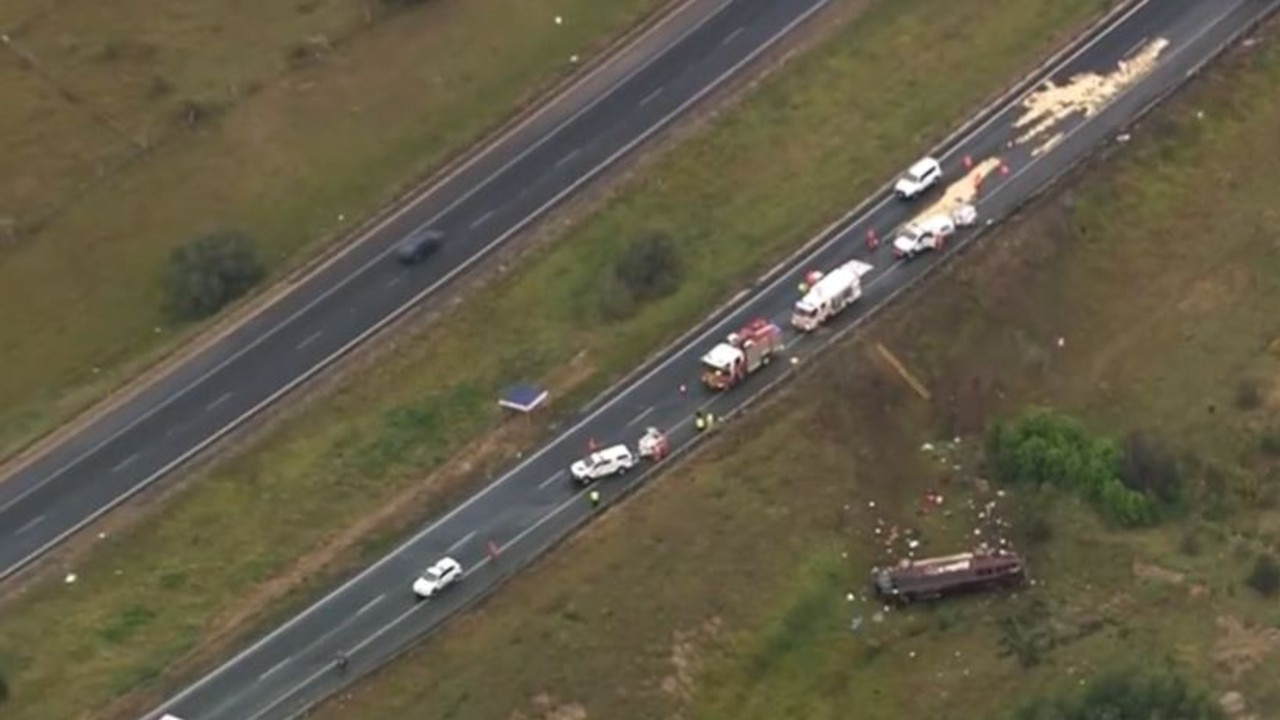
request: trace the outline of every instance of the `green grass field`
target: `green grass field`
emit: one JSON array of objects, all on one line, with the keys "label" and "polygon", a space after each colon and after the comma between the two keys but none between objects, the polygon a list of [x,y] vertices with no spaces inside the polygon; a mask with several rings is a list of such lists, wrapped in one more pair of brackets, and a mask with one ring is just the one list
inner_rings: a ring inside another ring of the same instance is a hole
[{"label": "green grass field", "polygon": [[[10,668],[16,719],[70,716],[133,691],[103,716],[124,716],[252,628],[276,615],[411,520],[432,511],[453,490],[508,462],[511,451],[531,444],[541,427],[497,427],[493,393],[514,378],[541,378],[567,410],[704,315],[714,304],[873,189],[969,111],[1062,41],[1105,3],[1095,0],[970,0],[939,8],[924,0],[847,5],[861,11],[826,42],[766,83],[740,107],[635,178],[604,210],[506,276],[482,304],[469,304],[420,335],[403,338],[388,357],[351,375],[333,394],[264,434],[242,453],[217,464],[158,515],[105,542],[84,561],[75,587],[45,582],[6,608],[0,623],[0,661]],[[664,230],[683,247],[687,281],[678,291],[624,322],[606,323],[598,319],[598,279],[632,237]],[[919,37],[938,38],[926,54],[906,53]],[[441,463],[461,452],[462,458],[440,472]],[[69,683],[76,695],[54,692]]]},{"label": "green grass field", "polygon": [[[997,718],[1037,693],[1075,688],[1108,668],[1175,669],[1215,697],[1236,690],[1245,698],[1245,717],[1273,717],[1280,704],[1280,612],[1243,583],[1257,552],[1280,545],[1280,337],[1274,310],[1280,303],[1280,216],[1274,212],[1280,180],[1280,136],[1271,131],[1280,108],[1280,49],[1274,23],[1261,44],[1235,52],[1135,129],[1134,140],[1113,158],[1097,161],[904,301],[759,411],[729,427],[688,463],[601,519],[470,615],[318,714],[317,718],[656,718]],[[1100,433],[1150,432],[1177,450],[1202,503],[1160,528],[1137,532],[1105,528],[1083,504],[1063,495],[997,497],[979,487],[975,454],[984,426],[1033,402],[1075,413]],[[1037,513],[1049,523],[1026,551],[1035,585],[1019,594],[978,596],[889,614],[861,597],[891,525],[918,528],[930,555],[964,547],[977,521],[969,500],[991,500],[1011,524],[1010,537],[1031,537],[1019,527]],[[924,402],[871,352],[875,342],[890,348],[936,398]],[[942,488],[947,512],[916,513],[921,491]]]},{"label": "green grass field", "polygon": [[[0,457],[10,453],[75,414],[198,331],[198,327],[170,327],[162,313],[158,275],[170,248],[214,228],[235,227],[255,235],[273,273],[280,276],[390,200],[396,192],[472,144],[572,68],[571,55],[586,57],[660,6],[663,0],[444,0],[386,13],[380,0],[308,0],[247,5],[224,0],[176,5],[149,0],[97,3],[85,0],[39,3],[0,1],[0,22],[13,42],[0,47],[0,148],[13,172],[0,174],[0,399]],[[207,117],[191,128],[185,122],[192,107]]]}]

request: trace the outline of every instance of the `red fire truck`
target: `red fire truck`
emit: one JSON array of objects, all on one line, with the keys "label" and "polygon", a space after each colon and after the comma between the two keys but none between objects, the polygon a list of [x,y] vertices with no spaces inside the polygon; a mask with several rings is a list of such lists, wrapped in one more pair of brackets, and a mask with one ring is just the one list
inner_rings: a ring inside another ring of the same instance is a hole
[{"label": "red fire truck", "polygon": [[725,390],[739,383],[749,375],[769,363],[773,356],[783,348],[782,331],[778,326],[762,318],[757,318],[738,331],[729,335],[725,342],[720,343],[702,357],[703,368],[702,381],[712,390]]}]

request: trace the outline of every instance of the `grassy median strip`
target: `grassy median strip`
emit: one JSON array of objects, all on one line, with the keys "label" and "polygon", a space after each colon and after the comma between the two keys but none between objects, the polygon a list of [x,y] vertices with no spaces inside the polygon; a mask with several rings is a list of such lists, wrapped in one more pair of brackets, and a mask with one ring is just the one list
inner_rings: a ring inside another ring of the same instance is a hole
[{"label": "grassy median strip", "polygon": [[[1280,305],[1280,217],[1274,211],[1280,174],[1280,138],[1272,129],[1280,106],[1280,48],[1273,25],[1264,41],[1215,66],[1186,93],[1139,125],[1121,157],[1100,163],[1011,223],[817,366],[763,410],[730,427],[685,467],[605,517],[478,610],[316,715],[317,720],[400,718],[574,717],[772,720],[779,718],[997,718],[1050,692],[1082,692],[1108,671],[1179,675],[1242,718],[1280,706],[1275,599],[1280,579],[1264,559],[1280,538],[1280,338],[1273,311]],[[1103,526],[1089,506],[1052,490],[1040,497],[1015,487],[1003,498],[982,484],[977,452],[991,420],[1018,412],[1029,403],[1046,404],[1080,417],[1091,431],[1121,438],[1133,431],[1173,449],[1194,500],[1184,515],[1142,532]],[[933,606],[889,612],[867,598],[869,569],[885,562],[890,530],[919,529],[919,556],[942,555],[968,547],[986,502],[994,502],[1037,583],[1025,592],[949,599]],[[934,401],[923,402],[873,350],[881,342],[931,388]],[[944,504],[925,513],[924,491],[942,492]]]},{"label": "grassy median strip", "polygon": [[[1107,3],[1096,0],[970,0],[940,4],[918,0],[848,1],[857,17],[761,88],[741,106],[628,184],[627,191],[552,247],[529,258],[487,290],[482,302],[470,303],[417,337],[404,337],[389,358],[353,378],[302,416],[280,424],[244,452],[218,465],[156,517],[105,543],[81,569],[76,584],[46,583],[11,605],[0,620],[0,655],[12,673],[14,719],[72,716],[156,678],[191,653],[232,635],[278,604],[279,591],[330,568],[317,560],[339,531],[370,517],[496,423],[495,393],[516,379],[545,379],[556,397],[583,397],[626,371],[828,220],[864,197],[986,97],[995,93]],[[615,263],[642,239],[658,238],[652,246],[675,246],[683,283],[659,300],[633,305],[613,297]],[[426,512],[417,499],[398,509],[403,517]],[[486,440],[476,457],[505,464],[505,457],[485,454]],[[527,443],[537,431],[516,431],[514,440]]]},{"label": "grassy median strip", "polygon": [[614,37],[663,4],[663,0],[476,0],[416,3],[334,0],[252,4],[203,3],[175,9],[155,0],[102,3],[29,3],[0,1],[0,24],[10,36],[0,68],[0,149],[13,172],[0,173],[0,368],[0,457],[58,424],[200,329],[196,325],[174,326],[162,312],[160,273],[170,249],[215,229],[237,229],[252,236],[268,270],[280,275],[390,200],[392,193],[473,143],[543,89]]}]

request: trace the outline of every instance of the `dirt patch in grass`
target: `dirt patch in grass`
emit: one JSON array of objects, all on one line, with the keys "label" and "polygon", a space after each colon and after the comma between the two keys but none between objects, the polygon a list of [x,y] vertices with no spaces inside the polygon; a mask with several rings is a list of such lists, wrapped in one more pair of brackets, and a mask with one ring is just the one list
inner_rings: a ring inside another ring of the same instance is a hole
[{"label": "dirt patch in grass", "polygon": [[[443,481],[431,472],[500,421],[492,399],[498,389],[516,379],[555,379],[554,371],[582,354],[589,369],[557,389],[553,413],[561,417],[697,319],[821,225],[871,190],[975,104],[1054,46],[1103,3],[1098,0],[965,2],[926,14],[924,2],[848,3],[853,23],[831,27],[832,38],[761,87],[741,108],[630,179],[620,194],[562,241],[532,253],[485,300],[448,313],[426,333],[400,336],[392,348],[264,435],[251,439],[165,507],[165,512],[102,542],[77,568],[81,578],[73,588],[42,582],[11,603],[0,621],[0,654],[12,658],[19,717],[63,716],[138,688],[154,694],[194,668],[173,667],[181,658],[205,659],[210,627],[232,632],[228,619],[269,618],[304,599],[303,590],[260,612],[240,602],[254,588],[270,582],[284,590],[300,556],[331,572],[360,551],[326,553],[336,534],[418,485],[447,498]],[[689,282],[624,322],[604,323],[599,314],[600,280],[627,243],[643,232],[666,232],[678,241]],[[671,631],[696,627],[717,614],[711,605],[706,615],[670,626],[658,649],[642,659],[662,668],[646,691],[659,708],[675,702],[656,679],[669,674]],[[818,563],[809,571],[815,589],[830,581],[829,564]],[[918,35],[939,38],[924,55],[906,52]],[[129,618],[127,642],[99,632]],[[486,456],[484,472],[508,459],[496,452]],[[588,698],[567,691],[554,696],[589,706]],[[71,681],[79,688],[76,698],[53,692]],[[566,623],[582,611],[564,598]],[[841,521],[826,509],[823,524]],[[523,442],[546,430],[535,425]],[[706,541],[720,536],[712,522]],[[955,69],[942,78],[936,67]],[[762,158],[759,147],[777,150]]]},{"label": "dirt patch in grass", "polygon": [[[393,718],[431,704],[437,717],[501,717],[526,710],[536,696],[571,697],[592,717],[837,718],[858,707],[860,717],[993,718],[1034,695],[1088,682],[1099,671],[1120,667],[1173,668],[1244,713],[1279,707],[1274,603],[1261,600],[1242,583],[1257,551],[1276,542],[1277,510],[1249,499],[1274,480],[1258,474],[1250,453],[1259,410],[1235,411],[1230,402],[1240,377],[1274,377],[1280,361],[1268,351],[1280,298],[1280,220],[1257,220],[1275,202],[1280,166],[1256,160],[1280,155],[1280,137],[1270,131],[1280,107],[1280,48],[1274,23],[1260,42],[1238,50],[1136,129],[1129,148],[1082,170],[1062,189],[1001,229],[761,410],[729,427],[677,471],[654,483],[421,648],[321,710],[319,718]],[[998,498],[977,463],[981,424],[1039,402],[1077,413],[1097,432],[1116,434],[1142,428],[1177,446],[1197,494],[1189,514],[1150,531],[1126,532],[1103,526],[1091,510],[1069,497],[1012,492]],[[915,529],[923,553],[945,552],[971,542],[978,512],[997,501],[1008,532],[1028,555],[1034,583],[1022,593],[983,596],[890,613],[867,599],[866,573],[886,552],[889,536]],[[672,682],[672,637],[715,619],[717,640],[697,647],[702,666],[687,685]],[[968,388],[924,403],[881,363],[866,358],[880,341],[931,388]],[[1176,309],[1198,279],[1227,276],[1191,314]],[[921,510],[921,493],[940,490],[947,500],[931,512]],[[1018,529],[1038,517],[1049,530],[1023,541]],[[1242,175],[1231,188],[1202,181],[1227,171]],[[1217,229],[1237,226],[1255,229],[1226,237]],[[1224,108],[1208,119],[1199,108]]]},{"label": "dirt patch in grass", "polygon": [[144,0],[106,4],[78,1],[0,8],[11,43],[0,45],[0,84],[7,99],[0,111],[0,149],[24,170],[0,177],[0,264],[0,452],[6,455],[84,408],[199,331],[199,327],[172,327],[161,314],[158,275],[169,249],[213,228],[233,227],[255,236],[276,278],[345,233],[407,186],[474,142],[575,66],[568,58],[589,59],[609,40],[663,4],[663,0],[490,0],[431,2],[388,14],[379,1],[323,0],[255,5],[250,12],[237,3],[210,2],[173,7]]}]

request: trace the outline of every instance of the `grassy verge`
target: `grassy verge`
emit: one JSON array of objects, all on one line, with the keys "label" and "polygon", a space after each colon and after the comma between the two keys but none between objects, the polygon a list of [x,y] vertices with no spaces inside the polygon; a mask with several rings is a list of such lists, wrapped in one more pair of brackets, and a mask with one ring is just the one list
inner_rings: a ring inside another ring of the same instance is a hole
[{"label": "grassy verge", "polygon": [[380,0],[327,0],[258,4],[250,10],[226,1],[173,8],[153,0],[128,0],[118,3],[0,3],[0,21],[11,38],[0,64],[0,150],[17,171],[0,175],[0,400],[0,456],[54,427],[199,329],[170,326],[161,314],[159,272],[169,249],[213,228],[234,227],[252,234],[277,276],[378,208],[399,188],[437,167],[508,117],[518,105],[572,68],[571,55],[584,57],[661,5],[661,0],[482,0],[426,3],[391,13]]},{"label": "grassy verge", "polygon": [[[293,586],[333,569],[333,548],[362,535],[347,528],[368,531],[395,523],[377,511],[389,507],[401,517],[420,515],[426,502],[413,492],[441,489],[439,476],[424,486],[422,475],[497,422],[492,399],[497,388],[516,378],[544,378],[557,398],[581,397],[634,366],[640,357],[702,316],[744,277],[752,276],[820,224],[866,194],[986,95],[992,94],[1104,4],[1095,0],[977,0],[945,4],[898,0],[873,3],[821,47],[798,60],[713,130],[689,141],[635,181],[626,193],[544,253],[521,264],[482,303],[466,307],[420,336],[404,340],[391,357],[353,379],[301,417],[279,425],[247,451],[217,466],[158,516],[100,547],[73,588],[51,583],[34,588],[0,617],[0,653],[12,665],[17,718],[63,716],[104,702],[242,631]],[[605,323],[598,318],[600,279],[629,240],[649,232],[664,232],[679,242],[688,283],[625,322]],[[495,449],[528,442],[535,431],[506,428],[474,446],[456,469],[460,475],[482,461],[505,462]],[[78,689],[74,697],[54,690],[70,683]],[[917,47],[922,36],[935,39],[922,54]]]},{"label": "grassy verge", "polygon": [[[1077,686],[1105,668],[1177,668],[1199,688],[1242,693],[1246,712],[1268,717],[1280,703],[1280,613],[1243,583],[1258,551],[1280,544],[1280,337],[1273,309],[1280,305],[1280,217],[1274,211],[1280,175],[1280,136],[1271,131],[1280,105],[1280,47],[1273,24],[1263,44],[1238,51],[1140,126],[1121,156],[1100,162],[998,233],[783,394],[770,407],[729,428],[686,466],[589,528],[571,544],[425,646],[317,714],[318,718],[610,717],[833,718],[950,718],[999,717],[1034,694]],[[1176,447],[1199,502],[1180,520],[1141,533],[1103,527],[1091,510],[1067,495],[998,498],[981,484],[971,448],[989,422],[1030,403],[1050,404],[1081,416],[1098,432],[1146,431]],[[1035,586],[1017,595],[987,595],[889,614],[862,598],[870,565],[882,558],[889,526],[916,527],[929,554],[962,547],[986,501],[997,501],[1034,570]],[[932,389],[933,403],[921,401],[870,350],[875,341],[887,346]],[[943,488],[946,509],[920,516],[918,498],[926,488]]]}]

